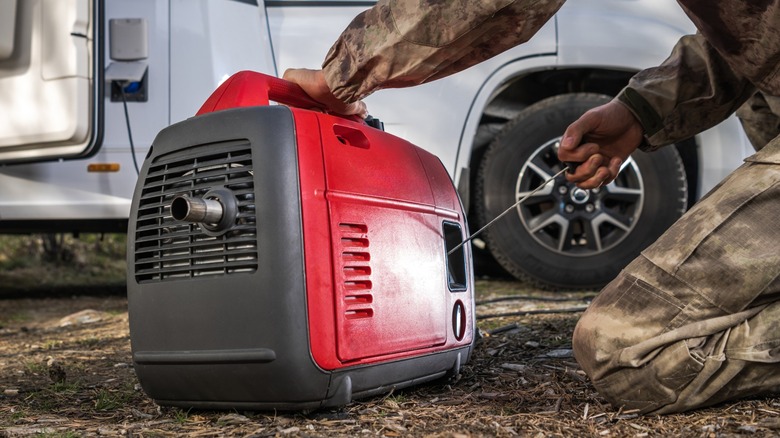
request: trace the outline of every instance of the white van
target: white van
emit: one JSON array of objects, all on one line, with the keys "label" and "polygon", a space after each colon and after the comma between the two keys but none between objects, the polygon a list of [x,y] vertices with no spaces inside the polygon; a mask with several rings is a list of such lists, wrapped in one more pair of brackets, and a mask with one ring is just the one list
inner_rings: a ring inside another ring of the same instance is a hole
[{"label": "white van", "polygon": [[[276,75],[291,67],[317,68],[337,36],[355,15],[376,2],[359,0],[0,0],[0,232],[125,232],[137,170],[159,130],[193,115],[211,92],[232,73],[248,69]],[[564,128],[582,112],[616,94],[637,70],[660,63],[680,36],[695,30],[674,0],[578,0],[569,2],[531,41],[452,77],[409,89],[380,91],[366,100],[371,114],[384,122],[385,129],[440,156],[468,208],[472,231],[487,222],[549,176],[556,161],[554,148]],[[475,244],[517,278],[560,289],[596,287],[606,282],[685,210],[731,171],[752,150],[736,119],[732,119],[686,142],[653,154],[637,154],[614,183],[600,190],[582,191],[561,181],[547,187],[475,239]]]}]

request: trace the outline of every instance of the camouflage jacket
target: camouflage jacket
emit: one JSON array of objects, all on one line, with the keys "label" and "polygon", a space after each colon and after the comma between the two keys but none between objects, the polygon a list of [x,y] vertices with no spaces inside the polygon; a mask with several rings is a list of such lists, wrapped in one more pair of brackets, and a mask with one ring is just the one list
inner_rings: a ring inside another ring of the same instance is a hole
[{"label": "camouflage jacket", "polygon": [[[358,100],[381,88],[393,88],[417,85],[458,72],[528,40],[561,6],[565,0],[380,0],[375,6],[356,17],[330,50],[323,65],[326,79],[336,95],[346,101]],[[647,148],[652,149],[687,138],[722,121],[743,104],[757,89],[769,96],[780,96],[780,0],[677,0],[700,31],[696,35],[683,37],[663,65],[639,72],[619,97],[637,116],[644,126],[648,142]]]},{"label": "camouflage jacket", "polygon": [[326,80],[336,96],[345,101],[350,102],[362,99],[378,89],[407,87],[427,82],[456,73],[528,40],[549,20],[566,0],[379,0],[375,6],[357,16],[345,30],[330,50],[323,64]]},{"label": "camouflage jacket", "polygon": [[[671,55],[661,65],[638,73],[618,97],[632,109],[643,125],[648,143],[643,149],[651,150],[692,136],[719,123],[734,112],[758,90],[767,96],[780,96],[780,0],[774,0],[677,0],[700,31],[695,35],[683,37],[676,45]],[[776,122],[768,127],[776,132]]]}]

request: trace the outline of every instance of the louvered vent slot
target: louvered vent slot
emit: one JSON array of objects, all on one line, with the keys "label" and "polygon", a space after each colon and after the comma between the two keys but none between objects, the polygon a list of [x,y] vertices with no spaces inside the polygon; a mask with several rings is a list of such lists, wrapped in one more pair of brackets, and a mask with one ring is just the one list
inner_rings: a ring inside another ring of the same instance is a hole
[{"label": "louvered vent slot", "polygon": [[[256,212],[251,151],[250,145],[243,141],[206,145],[181,151],[156,158],[150,167],[143,186],[136,220],[135,245],[135,276],[138,283],[255,272],[257,268]],[[231,192],[237,200],[238,212],[235,225],[224,234],[208,233],[198,224],[173,220],[170,211],[171,200],[178,195],[201,197],[214,187],[223,187]]]},{"label": "louvered vent slot", "polygon": [[345,315],[346,319],[369,318],[373,316],[373,310],[371,306],[373,302],[370,260],[368,232],[368,228],[366,224],[340,223],[339,228],[342,248],[343,296],[345,307]]}]

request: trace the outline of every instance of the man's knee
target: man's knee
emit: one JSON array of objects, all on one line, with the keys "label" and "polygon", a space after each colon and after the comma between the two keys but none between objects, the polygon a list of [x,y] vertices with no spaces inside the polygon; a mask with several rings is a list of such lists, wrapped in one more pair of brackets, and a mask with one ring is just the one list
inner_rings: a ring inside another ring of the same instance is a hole
[{"label": "man's knee", "polygon": [[[632,277],[622,273],[618,278],[606,286],[581,317],[574,330],[572,340],[573,349],[576,360],[591,379],[597,379],[610,372],[616,365],[620,351],[633,342],[637,341],[630,314],[616,304],[614,297],[623,295],[631,289],[635,281]],[[626,338],[632,332],[631,339]]]},{"label": "man's knee", "polygon": [[623,272],[599,294],[580,319],[574,330],[572,341],[574,356],[601,395],[617,408],[636,409],[643,413],[655,411],[675,402],[680,391],[695,374],[698,364],[692,362],[683,341],[660,345],[654,341],[667,330],[669,323],[682,307],[663,291],[641,280],[629,273]]},{"label": "man's knee", "polygon": [[575,358],[580,365],[589,377],[592,377],[592,371],[597,368],[597,364],[610,356],[610,342],[602,337],[597,322],[597,316],[592,313],[586,311],[576,324],[572,338],[572,346]]},{"label": "man's knee", "polygon": [[634,356],[636,346],[667,331],[671,322],[680,315],[686,305],[672,290],[677,284],[669,276],[650,261],[641,256],[630,264],[610,283],[597,296],[580,319],[573,334],[573,346],[575,354],[582,367],[592,378],[597,379],[616,367],[635,366],[638,358]]}]

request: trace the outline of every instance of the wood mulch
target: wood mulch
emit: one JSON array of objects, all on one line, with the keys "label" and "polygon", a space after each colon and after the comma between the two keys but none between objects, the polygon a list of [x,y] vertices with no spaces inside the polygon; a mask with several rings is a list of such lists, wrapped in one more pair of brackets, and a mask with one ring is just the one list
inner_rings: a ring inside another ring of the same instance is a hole
[{"label": "wood mulch", "polygon": [[31,436],[69,437],[86,436],[178,437],[263,436],[402,436],[439,437],[498,436],[560,437],[773,436],[780,434],[780,398],[769,398],[737,402],[685,414],[643,417],[631,412],[615,410],[599,397],[571,355],[570,336],[579,314],[593,294],[554,294],[531,290],[517,283],[505,281],[479,281],[478,327],[483,335],[459,377],[352,402],[343,409],[300,413],[186,410],[158,406],[143,393],[132,369],[126,299],[122,295],[0,299],[0,437]]}]

